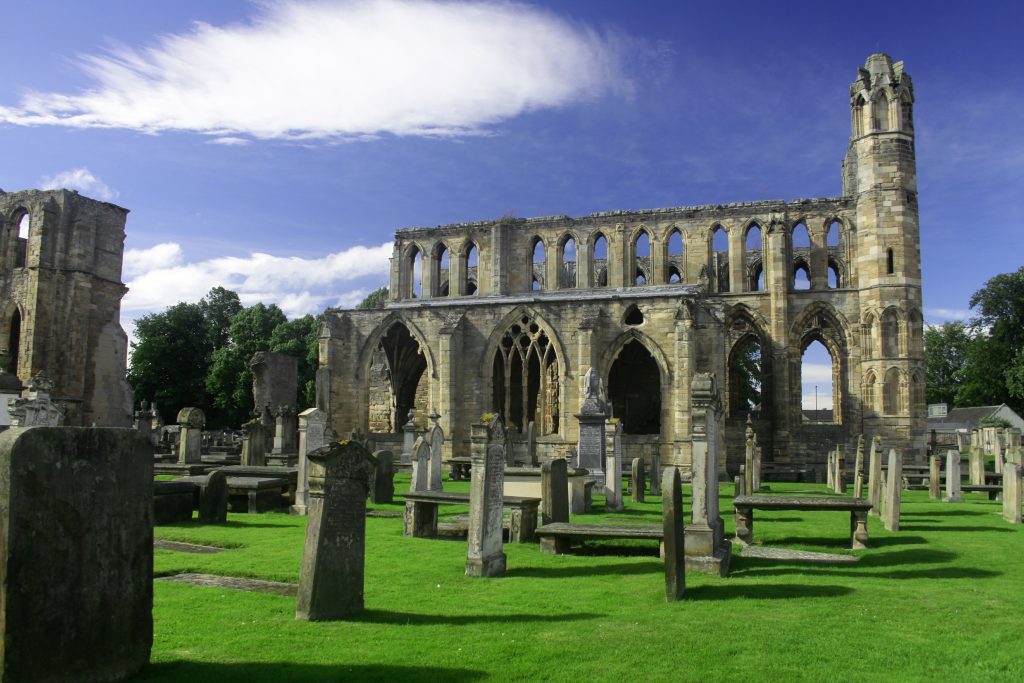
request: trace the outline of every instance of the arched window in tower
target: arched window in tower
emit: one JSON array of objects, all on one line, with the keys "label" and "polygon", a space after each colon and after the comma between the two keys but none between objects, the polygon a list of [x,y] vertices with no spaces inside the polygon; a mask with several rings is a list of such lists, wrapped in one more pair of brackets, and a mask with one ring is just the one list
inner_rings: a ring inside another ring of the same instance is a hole
[{"label": "arched window in tower", "polygon": [[900,97],[900,126],[902,130],[909,133],[913,133],[914,129],[913,120],[913,105],[911,96],[906,91],[902,91]]},{"label": "arched window in tower", "polygon": [[450,253],[447,247],[444,243],[440,243],[435,252],[434,265],[435,263],[434,282],[435,296],[444,297],[449,296],[451,289],[450,284]]},{"label": "arched window in tower", "polygon": [[667,253],[667,274],[669,283],[680,283],[684,282],[685,264],[684,247],[682,235],[678,228],[673,228],[669,235],[666,245]]},{"label": "arched window in tower", "polygon": [[418,247],[413,246],[408,253],[407,265],[409,281],[408,282],[407,297],[412,298],[422,297],[423,254]]},{"label": "arched window in tower", "polygon": [[478,284],[479,280],[479,269],[478,265],[479,251],[475,243],[470,242],[466,257],[466,265],[465,272],[466,284],[464,294],[469,295],[477,295],[479,290]]},{"label": "arched window in tower", "polygon": [[880,94],[872,100],[872,130],[882,132],[890,130],[889,119],[889,100],[884,94]]},{"label": "arched window in tower", "polygon": [[762,366],[762,354],[761,343],[757,336],[751,334],[744,337],[734,345],[729,357],[728,376],[729,387],[728,406],[728,414],[733,417],[761,409]]},{"label": "arched window in tower", "polygon": [[6,373],[17,374],[20,349],[21,325],[21,317],[20,310],[15,307],[9,323],[9,329],[7,343],[7,360],[6,367],[2,368]]},{"label": "arched window in tower", "polygon": [[545,266],[546,260],[545,245],[539,236],[533,238],[530,249],[531,255],[532,279],[532,290],[538,290],[544,289]]},{"label": "arched window in tower", "polygon": [[801,401],[803,421],[814,423],[838,423],[833,397],[837,394],[838,372],[838,365],[825,344],[819,338],[811,338],[802,351],[800,367]]},{"label": "arched window in tower", "polygon": [[744,242],[744,270],[747,275],[747,291],[764,291],[763,268],[763,240],[761,227],[755,223],[747,228],[746,238]]},{"label": "arched window in tower", "polygon": [[888,248],[886,254],[886,272],[888,275],[892,275],[895,273],[894,262],[894,253],[892,248]]},{"label": "arched window in tower", "polygon": [[883,414],[888,415],[896,415],[901,413],[900,390],[900,374],[897,368],[893,367],[888,369],[885,375],[883,383]]},{"label": "arched window in tower", "polygon": [[911,310],[907,317],[906,326],[907,348],[907,354],[912,357],[922,355],[923,351],[923,346],[922,342],[923,336],[923,321],[920,313],[915,310]]},{"label": "arched window in tower", "polygon": [[418,414],[427,409],[428,387],[429,383],[426,360],[417,341],[402,322],[395,322],[383,336],[371,358],[368,377],[369,407],[369,427],[371,431],[392,433],[397,432],[407,423],[410,410],[416,409]]},{"label": "arched window in tower", "polygon": [[828,262],[828,287],[834,289],[842,286],[842,281],[840,276],[840,272],[838,264],[835,260],[830,258]]},{"label": "arched window in tower", "polygon": [[728,235],[722,226],[716,226],[713,230],[711,240],[711,249],[710,278],[713,291],[724,293],[729,292],[729,254]]},{"label": "arched window in tower", "polygon": [[921,414],[926,412],[925,394],[924,389],[925,387],[923,375],[920,371],[916,370],[910,375],[909,397],[908,412],[911,414],[916,413]]},{"label": "arched window in tower", "polygon": [[601,233],[597,233],[593,245],[593,253],[591,271],[591,276],[594,287],[608,287],[608,259],[607,240]]},{"label": "arched window in tower", "polygon": [[558,433],[560,414],[560,375],[557,355],[545,330],[528,315],[524,315],[506,331],[501,340],[492,363],[492,378],[494,409],[503,417],[508,428],[525,433],[530,422],[535,422],[538,434],[544,435]]},{"label": "arched window in tower", "polygon": [[28,247],[28,241],[31,230],[31,217],[26,210],[17,220],[18,230],[15,258],[15,267],[24,267],[26,262],[26,258]]},{"label": "arched window in tower", "polygon": [[793,271],[793,290],[809,290],[811,287],[809,266],[804,258],[800,257],[795,260]]},{"label": "arched window in tower", "polygon": [[656,360],[639,340],[630,340],[620,350],[609,371],[608,393],[612,406],[613,417],[621,420],[624,434],[661,434],[661,375]]},{"label": "arched window in tower", "polygon": [[639,285],[644,285],[651,282],[651,277],[650,238],[646,230],[641,230],[635,238],[633,248],[635,260],[634,265],[634,284]]},{"label": "arched window in tower", "polygon": [[896,311],[889,309],[882,314],[881,325],[882,357],[890,358],[899,356],[899,340],[900,326]]},{"label": "arched window in tower", "polygon": [[863,387],[863,403],[865,415],[872,415],[876,412],[877,400],[876,396],[877,392],[877,382],[875,374],[873,370],[869,370],[866,375]]},{"label": "arched window in tower", "polygon": [[876,329],[875,318],[873,314],[867,313],[863,327],[863,354],[865,358],[873,358],[876,354],[876,338],[875,340]]},{"label": "arched window in tower", "polygon": [[561,286],[567,288],[575,288],[577,284],[577,255],[576,242],[574,238],[570,236],[563,242],[561,250],[561,273],[562,281]]},{"label": "arched window in tower", "polygon": [[860,137],[870,130],[870,123],[868,120],[868,109],[865,101],[863,97],[858,94],[854,106],[853,117],[854,137]]}]

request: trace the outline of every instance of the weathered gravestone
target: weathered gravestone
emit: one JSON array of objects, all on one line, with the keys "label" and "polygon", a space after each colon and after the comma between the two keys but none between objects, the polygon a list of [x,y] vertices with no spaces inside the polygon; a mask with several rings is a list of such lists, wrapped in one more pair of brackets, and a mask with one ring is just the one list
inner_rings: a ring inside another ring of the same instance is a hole
[{"label": "weathered gravestone", "polygon": [[[543,464],[541,468],[541,524],[560,523],[569,523],[569,513],[567,463],[565,459],[557,458]],[[570,550],[570,539],[557,536],[543,536],[540,541],[541,552],[563,554]]]},{"label": "weathered gravestone", "polygon": [[430,444],[426,442],[425,438],[421,436],[416,439],[413,447],[412,456],[412,474],[410,487],[410,491],[415,492],[424,492],[429,490],[429,476],[431,449]]},{"label": "weathered gravestone", "polygon": [[335,620],[360,612],[364,606],[364,584],[366,501],[372,468],[368,451],[355,441],[343,441],[328,445],[309,453],[309,505],[307,529],[296,603],[296,618],[302,620]]},{"label": "weathered gravestone", "polygon": [[687,540],[686,545],[687,569],[727,576],[731,554],[731,545],[724,535],[724,523],[719,513],[718,480],[720,456],[724,454],[722,440],[724,431],[723,410],[714,374],[697,373],[691,381],[692,513],[691,522],[686,529]]},{"label": "weathered gravestone", "polygon": [[670,602],[679,600],[683,598],[685,587],[685,544],[681,480],[677,468],[669,466],[665,469],[662,480],[664,488],[663,497],[663,533],[666,600]]},{"label": "weathered gravestone", "polygon": [[830,450],[827,455],[826,474],[826,484],[829,490],[835,491],[835,464],[836,454],[834,450]]},{"label": "weathered gravestone", "polygon": [[748,492],[752,492],[756,490],[753,482],[754,472],[754,433],[752,420],[749,414],[748,414],[745,432],[745,450],[744,473],[744,490]]},{"label": "weathered gravestone", "polygon": [[393,452],[386,450],[380,450],[373,453],[375,468],[372,477],[370,488],[370,501],[376,504],[392,503],[394,498],[394,473]]},{"label": "weathered gravestone", "polygon": [[888,531],[899,531],[902,482],[902,456],[894,449],[890,449],[888,456],[887,484],[885,492],[885,502],[883,514],[883,524]]},{"label": "weathered gravestone", "polygon": [[864,485],[864,443],[863,434],[858,436],[856,453],[855,458],[854,483],[853,498],[862,498]]},{"label": "weathered gravestone", "polygon": [[214,469],[206,476],[205,483],[200,485],[198,512],[199,521],[204,524],[223,523],[227,522],[227,514],[229,494],[226,475],[221,469]]},{"label": "weathered gravestone", "polygon": [[29,380],[24,396],[8,399],[8,410],[11,420],[10,424],[14,427],[29,427],[42,426],[53,427],[60,426],[63,422],[64,415],[51,401],[50,396],[53,386],[53,381],[43,373],[38,373]]},{"label": "weathered gravestone", "polygon": [[606,421],[609,415],[602,381],[595,369],[590,367],[584,377],[584,398],[579,413],[575,415],[579,423],[578,458],[579,467],[586,469],[593,478],[600,480],[604,478],[605,455],[606,442],[604,430]]},{"label": "weathered gravestone", "polygon": [[0,436],[0,681],[96,681],[125,679],[148,664],[152,642],[153,502],[153,463],[150,444],[132,429],[41,428],[11,429]]},{"label": "weathered gravestone", "polygon": [[881,512],[881,475],[882,471],[881,454],[881,440],[879,435],[875,435],[872,439],[871,443],[869,461],[868,499],[872,506],[870,512],[871,515],[879,516]]},{"label": "weathered gravestone", "polygon": [[741,473],[734,478],[734,497],[738,497],[748,495],[745,490],[745,474],[743,471],[743,466],[741,466]]},{"label": "weathered gravestone", "polygon": [[296,439],[295,410],[289,405],[283,404],[278,406],[274,414],[274,433],[272,453],[276,455],[292,454],[297,451]]},{"label": "weathered gravestone", "polygon": [[442,458],[444,443],[444,433],[438,422],[440,416],[435,413],[430,416],[432,421],[432,426],[428,434],[428,440],[430,444],[430,453],[428,479],[427,486],[429,491],[440,491],[443,489],[442,480]]},{"label": "weathered gravestone", "polygon": [[630,492],[634,503],[645,503],[645,468],[643,458],[633,458],[631,466],[631,475]]},{"label": "weathered gravestone", "polygon": [[929,469],[929,498],[932,500],[939,500],[941,497],[941,469],[940,456],[934,453],[930,456]]},{"label": "weathered gravestone", "polygon": [[969,482],[973,485],[985,485],[985,463],[983,450],[980,444],[980,435],[976,438],[971,440],[978,440],[979,446],[972,446],[968,456]]},{"label": "weathered gravestone", "polygon": [[201,463],[202,430],[205,423],[205,417],[203,411],[195,407],[185,407],[180,410],[177,417],[180,437],[178,463],[193,464]]},{"label": "weathered gravestone", "polygon": [[319,449],[328,444],[332,439],[333,434],[328,425],[328,417],[326,413],[318,408],[311,408],[301,412],[298,416],[298,471],[296,489],[296,501],[291,510],[294,514],[306,515],[308,510],[308,453]]},{"label": "weathered gravestone", "polygon": [[402,426],[403,438],[403,449],[400,458],[401,464],[410,464],[412,460],[413,449],[417,437],[415,425],[413,421],[414,413],[411,409],[408,416],[408,421]]},{"label": "weathered gravestone", "polygon": [[1005,520],[1013,524],[1022,524],[1022,496],[1021,465],[1012,461],[1008,461],[1004,464],[1003,477],[1003,516]]},{"label": "weathered gravestone", "polygon": [[951,450],[947,452],[946,479],[946,489],[945,502],[963,502],[961,491],[961,457],[959,451],[955,450]]},{"label": "weathered gravestone", "polygon": [[652,463],[650,471],[650,491],[651,495],[661,495],[661,484],[659,480],[661,475],[661,460],[660,455],[657,451],[652,454]]},{"label": "weathered gravestone", "polygon": [[[473,443],[470,494],[469,527],[467,549],[466,574],[470,576],[489,577],[503,574],[506,567],[506,557],[503,552],[502,521],[504,470],[505,463],[504,444],[505,429],[500,416],[491,416],[489,423],[473,425],[471,429],[474,433]],[[485,440],[481,443],[481,437],[486,434]]]},{"label": "weathered gravestone", "polygon": [[252,419],[242,425],[243,434],[240,464],[244,466],[266,466],[266,440],[267,432],[258,414],[254,413]]},{"label": "weathered gravestone", "polygon": [[838,444],[835,449],[835,471],[833,479],[835,492],[841,495],[845,495],[846,491],[845,472],[845,454],[843,444]]},{"label": "weathered gravestone", "polygon": [[148,441],[152,442],[153,412],[149,409],[149,401],[143,400],[140,405],[140,410],[134,412],[133,421],[133,428]]},{"label": "weathered gravestone", "polygon": [[611,512],[623,511],[622,461],[622,426],[620,421],[616,420],[607,421],[606,440],[605,497],[606,501],[605,510]]}]

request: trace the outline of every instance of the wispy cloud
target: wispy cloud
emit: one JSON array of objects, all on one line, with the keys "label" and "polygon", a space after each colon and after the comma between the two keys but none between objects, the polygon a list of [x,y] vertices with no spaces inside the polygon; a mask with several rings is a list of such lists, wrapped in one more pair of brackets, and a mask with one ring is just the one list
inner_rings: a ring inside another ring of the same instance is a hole
[{"label": "wispy cloud", "polygon": [[478,133],[489,125],[534,109],[563,106],[623,85],[617,41],[535,7],[510,2],[418,0],[306,0],[264,3],[252,21],[223,27],[198,22],[190,33],[160,37],[152,47],[112,49],[106,54],[81,57],[81,67],[96,83],[78,94],[28,93],[16,107],[0,107],[0,120],[15,124],[126,128],[145,132],[192,131],[215,136],[218,144],[236,144],[246,136],[268,139],[307,139],[356,138],[381,134],[450,136]]},{"label": "wispy cloud", "polygon": [[931,308],[926,308],[925,313],[931,323],[937,322],[940,323],[948,321],[965,321],[972,317],[972,312],[968,309]]},{"label": "wispy cloud", "polygon": [[93,197],[108,201],[112,200],[118,196],[118,192],[112,189],[92,173],[88,168],[82,167],[57,173],[52,176],[40,179],[40,189],[74,189]]},{"label": "wispy cloud", "polygon": [[369,292],[365,282],[352,287],[356,280],[376,277],[385,280],[393,247],[391,242],[372,247],[357,246],[316,259],[274,256],[262,253],[253,253],[246,257],[222,257],[188,263],[181,245],[174,243],[162,243],[146,249],[134,249],[125,251],[124,268],[129,290],[121,306],[126,318],[131,319],[142,313],[160,310],[183,301],[197,302],[213,287],[222,286],[238,293],[244,306],[256,303],[276,304],[290,317],[319,313],[328,306],[353,306]]}]

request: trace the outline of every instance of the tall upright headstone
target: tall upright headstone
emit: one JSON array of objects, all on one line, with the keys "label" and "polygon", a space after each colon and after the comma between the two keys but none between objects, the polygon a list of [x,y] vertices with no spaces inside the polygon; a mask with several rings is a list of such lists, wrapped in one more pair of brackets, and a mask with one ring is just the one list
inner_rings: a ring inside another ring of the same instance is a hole
[{"label": "tall upright headstone", "polygon": [[403,438],[403,448],[400,460],[401,464],[411,464],[413,449],[416,439],[416,428],[413,421],[414,413],[410,410],[407,422],[402,426]]},{"label": "tall upright headstone", "polygon": [[428,434],[428,438],[430,445],[430,455],[428,473],[427,490],[432,491],[439,491],[443,489],[442,480],[442,457],[444,442],[444,433],[438,422],[440,416],[436,414],[431,415],[432,425]]},{"label": "tall upright headstone", "polygon": [[902,456],[894,449],[890,449],[888,457],[887,484],[885,494],[885,508],[883,518],[883,524],[888,531],[899,531],[902,482]]},{"label": "tall upright headstone", "polygon": [[323,447],[329,442],[328,435],[328,417],[326,413],[318,408],[314,407],[303,411],[298,416],[298,467],[296,493],[296,501],[292,508],[293,513],[305,515],[308,511],[308,473],[309,469],[308,460],[308,453]]},{"label": "tall upright headstone", "polygon": [[1004,464],[1003,479],[1003,516],[1005,520],[1013,524],[1022,524],[1022,494],[1021,465],[1012,461],[1008,461]]},{"label": "tall upright headstone", "polygon": [[180,436],[178,462],[185,464],[201,463],[202,430],[205,423],[205,417],[203,411],[195,407],[185,407],[180,410],[177,418]]},{"label": "tall upright headstone", "polygon": [[1004,428],[1000,427],[995,430],[993,441],[994,472],[998,474],[1002,474],[1005,457],[1005,433]]},{"label": "tall upright headstone", "polygon": [[590,367],[584,377],[584,398],[580,410],[576,415],[579,425],[578,458],[579,467],[586,469],[594,479],[604,480],[605,452],[606,443],[604,430],[606,421],[609,416],[602,381],[595,369]]},{"label": "tall upright headstone", "polygon": [[289,404],[280,404],[274,413],[274,436],[272,453],[276,455],[293,453],[297,452],[296,438],[295,411]]},{"label": "tall upright headstone", "polygon": [[472,425],[471,430],[479,435],[482,430],[487,436],[482,448],[478,447],[480,438],[473,439],[474,448],[471,454],[472,464],[470,495],[469,527],[467,549],[466,574],[470,576],[484,577],[497,576],[505,573],[506,557],[503,551],[502,524],[504,469],[504,424],[499,416],[492,416],[488,424]]},{"label": "tall upright headstone", "polygon": [[975,485],[985,485],[985,462],[983,449],[980,443],[980,436],[976,429],[972,441],[979,441],[977,446],[972,445],[968,458],[969,478],[970,484]]},{"label": "tall upright headstone", "polygon": [[961,485],[961,455],[956,449],[947,451],[945,502],[962,502]]},{"label": "tall upright headstone", "polygon": [[845,495],[846,491],[844,445],[838,444],[835,450],[835,472],[834,476],[835,492],[841,495]]},{"label": "tall upright headstone", "polygon": [[677,468],[670,466],[665,469],[662,479],[664,489],[663,498],[663,536],[666,600],[670,602],[682,599],[685,591],[685,527],[683,517],[683,509],[682,492],[680,476]]},{"label": "tall upright headstone", "polygon": [[858,435],[855,459],[854,478],[854,487],[853,496],[859,499],[863,497],[864,485],[864,468],[865,464],[864,441],[863,434]]},{"label": "tall upright headstone", "polygon": [[242,425],[243,436],[240,463],[245,466],[266,466],[266,438],[267,432],[259,415],[254,413],[253,418]]},{"label": "tall upright headstone", "polygon": [[622,423],[617,420],[609,420],[606,425],[606,446],[605,489],[606,511],[618,512],[623,510],[622,459]]},{"label": "tall upright headstone", "polygon": [[133,427],[137,432],[143,436],[152,444],[153,413],[149,406],[149,401],[143,400],[140,405],[140,409],[134,412],[133,421]]},{"label": "tall upright headstone", "polygon": [[757,436],[755,431],[754,438],[754,471],[752,476],[753,488],[754,491],[758,491],[762,488],[763,480],[762,455],[762,449],[757,440]]},{"label": "tall upright headstone", "polygon": [[835,491],[835,464],[836,454],[834,448],[828,451],[826,470],[826,484],[829,490]]},{"label": "tall upright headstone", "polygon": [[934,452],[930,457],[929,468],[929,498],[932,500],[939,500],[941,497],[941,467],[940,460],[941,456]]},{"label": "tall upright headstone", "polygon": [[537,463],[537,451],[536,428],[536,421],[530,420],[527,426],[526,442],[527,452],[527,458],[530,465]]},{"label": "tall upright headstone", "polygon": [[881,500],[881,481],[882,467],[881,440],[879,435],[875,435],[871,441],[869,460],[868,499],[871,504],[870,515],[880,516]]},{"label": "tall upright headstone", "polygon": [[751,417],[748,413],[745,432],[745,451],[744,490],[751,492],[755,490],[753,478],[754,470],[754,431]]},{"label": "tall upright headstone", "polygon": [[336,620],[362,611],[364,606],[364,585],[366,502],[372,467],[368,452],[356,441],[343,441],[330,444],[307,454],[309,462],[309,513],[296,604],[296,618],[302,620]]},{"label": "tall upright headstone", "polygon": [[149,661],[153,632],[153,463],[150,444],[133,430],[59,427],[38,427],[30,429],[12,429],[0,434],[0,676],[3,681],[38,681],[123,680],[144,667]]},{"label": "tall upright headstone", "polygon": [[412,459],[412,475],[410,487],[410,491],[415,492],[424,492],[429,490],[429,478],[431,447],[422,436],[416,438],[413,448]]},{"label": "tall upright headstone", "polygon": [[375,469],[372,476],[370,494],[370,501],[376,504],[392,503],[394,495],[394,462],[393,453],[388,450],[380,450],[373,453]]},{"label": "tall upright headstone", "polygon": [[[261,351],[254,354],[248,363],[253,377],[252,388],[255,410],[262,412],[266,409],[274,411],[281,406],[298,406],[298,358],[287,354]],[[268,428],[268,433],[273,434],[274,423],[272,415],[267,415],[264,426]],[[294,437],[291,443],[294,449]]]},{"label": "tall upright headstone", "polygon": [[651,495],[661,495],[661,490],[660,477],[662,472],[661,467],[661,459],[660,454],[656,448],[651,457],[652,462],[649,475],[650,482],[649,485]]},{"label": "tall upright headstone", "polygon": [[731,545],[724,535],[724,523],[719,513],[718,494],[718,482],[719,456],[722,448],[723,410],[714,374],[697,373],[691,382],[692,507],[691,524],[686,527],[686,545],[687,567],[694,570],[727,575],[731,553]]},{"label": "tall upright headstone", "polygon": [[630,492],[634,503],[645,503],[645,469],[644,460],[638,457],[633,459],[631,465],[631,477]]},{"label": "tall upright headstone", "polygon": [[[566,460],[557,458],[543,464],[541,468],[541,524],[569,523],[568,477]],[[569,551],[570,539],[563,537],[542,537],[540,543],[541,552],[563,554]]]}]

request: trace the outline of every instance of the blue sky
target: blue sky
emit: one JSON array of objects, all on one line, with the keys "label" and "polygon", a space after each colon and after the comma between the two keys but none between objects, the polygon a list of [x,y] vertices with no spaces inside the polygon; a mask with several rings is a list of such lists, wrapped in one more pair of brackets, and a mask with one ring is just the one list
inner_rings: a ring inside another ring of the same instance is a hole
[{"label": "blue sky", "polygon": [[154,2],[33,0],[6,7],[6,39],[0,43],[0,186],[6,191],[61,184],[129,208],[124,316],[129,333],[131,319],[182,300],[195,300],[215,284],[235,288],[246,302],[278,302],[290,316],[353,303],[386,280],[388,246],[395,228],[470,220],[738,201],[839,195],[841,162],[849,134],[848,86],[870,53],[882,50],[905,62],[914,80],[926,321],[964,318],[969,296],[991,276],[1020,268],[1024,238],[1015,221],[1022,212],[1024,83],[1018,36],[1024,13],[1016,3],[898,3],[876,10],[839,3],[719,3],[576,1],[523,4],[368,0],[364,2]]}]

